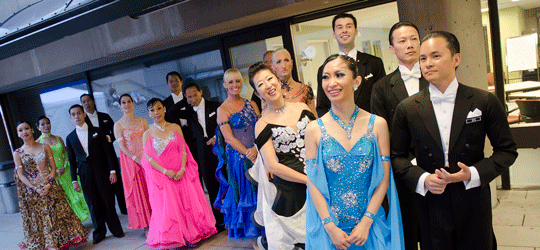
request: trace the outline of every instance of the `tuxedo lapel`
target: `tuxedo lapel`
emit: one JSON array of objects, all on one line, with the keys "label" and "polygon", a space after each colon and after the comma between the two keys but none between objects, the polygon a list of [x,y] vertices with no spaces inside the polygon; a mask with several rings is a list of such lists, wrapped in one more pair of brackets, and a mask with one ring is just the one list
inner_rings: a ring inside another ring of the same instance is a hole
[{"label": "tuxedo lapel", "polygon": [[429,82],[422,76],[421,77],[419,80],[419,90],[421,90],[428,87],[429,86]]},{"label": "tuxedo lapel", "polygon": [[390,85],[394,94],[398,101],[402,101],[403,100],[409,96],[406,89],[405,85],[401,77],[401,75],[399,69],[398,69],[392,73],[392,76],[390,80]]},{"label": "tuxedo lapel", "polygon": [[[88,155],[90,155],[90,148],[91,148],[90,146],[93,139],[93,137],[94,133],[92,132],[95,132],[93,127],[89,127],[88,130],[88,134],[87,143],[88,143],[87,147],[88,151]],[[96,133],[97,135],[97,132]]]},{"label": "tuxedo lapel", "polygon": [[457,141],[465,123],[468,113],[471,109],[472,102],[471,98],[473,94],[468,90],[466,86],[459,84],[458,90],[457,90],[454,108],[451,128],[450,137],[449,151],[451,150]]},{"label": "tuxedo lapel", "polygon": [[[366,81],[365,76],[366,78],[366,68],[364,64],[365,62],[364,58],[363,58],[361,53],[358,50],[356,59],[358,70],[358,75],[362,77],[362,81],[361,84],[365,82]],[[362,88],[359,87],[355,92],[355,93],[354,97],[355,103],[358,103],[357,99],[359,98],[360,94]]]},{"label": "tuxedo lapel", "polygon": [[81,154],[85,156],[86,158],[86,153],[85,153],[81,143],[77,135],[76,130],[75,130],[69,135],[72,143],[75,148],[74,149],[76,154]]},{"label": "tuxedo lapel", "polygon": [[434,139],[441,151],[443,151],[440,133],[435,115],[434,109],[431,101],[429,93],[428,88],[426,88],[421,91],[419,95],[417,95],[415,100],[419,103],[420,107],[418,111],[419,115],[424,123],[426,128],[433,139]]}]

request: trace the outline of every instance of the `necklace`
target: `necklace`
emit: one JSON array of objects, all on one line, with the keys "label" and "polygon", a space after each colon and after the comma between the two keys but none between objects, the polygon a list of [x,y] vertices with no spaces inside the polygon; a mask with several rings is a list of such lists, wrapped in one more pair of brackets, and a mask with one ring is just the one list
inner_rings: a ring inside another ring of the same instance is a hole
[{"label": "necklace", "polygon": [[271,110],[275,112],[275,113],[284,114],[284,113],[286,109],[286,103],[284,103],[284,105],[280,108],[273,108],[269,106],[267,107]]},{"label": "necklace", "polygon": [[155,123],[154,122],[154,126],[158,128],[160,131],[164,132],[165,130],[166,123],[162,124],[164,125],[160,127],[161,126],[159,126]]},{"label": "necklace", "polygon": [[42,133],[42,138],[46,138],[52,135],[50,134],[52,133]]},{"label": "necklace", "polygon": [[351,131],[354,125],[356,118],[357,115],[359,111],[359,109],[357,106],[350,119],[350,121],[348,125],[347,126],[341,118],[339,118],[330,108],[330,114],[335,121],[347,132],[347,137],[350,141],[351,137]]}]

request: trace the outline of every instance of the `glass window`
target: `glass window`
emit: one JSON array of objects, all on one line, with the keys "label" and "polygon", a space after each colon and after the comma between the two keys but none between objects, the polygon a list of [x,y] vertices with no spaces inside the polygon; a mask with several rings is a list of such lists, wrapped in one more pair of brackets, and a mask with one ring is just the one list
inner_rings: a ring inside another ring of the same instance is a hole
[{"label": "glass window", "polygon": [[222,101],[227,97],[222,86],[223,69],[220,51],[215,49],[214,51],[207,52],[171,61],[150,65],[142,63],[132,67],[111,71],[108,76],[93,80],[91,83],[98,111],[108,113],[114,121],[118,121],[124,113],[120,110],[118,100],[119,96],[125,93],[129,93],[135,101],[134,114],[148,120],[151,125],[153,123],[148,114],[146,106],[147,101],[155,97],[163,100],[171,94],[165,79],[167,73],[171,71],[176,71],[180,73],[184,81],[188,78],[192,78],[199,84],[203,91],[203,96],[208,99]]},{"label": "glass window", "polygon": [[[39,91],[41,102],[46,115],[51,121],[51,133],[65,139],[69,133],[71,133],[74,128],[74,124],[71,120],[68,114],[69,107],[75,104],[80,104],[80,96],[85,93],[88,93],[87,84],[86,79],[80,80],[50,88],[43,89]],[[96,96],[96,101],[102,99],[102,96]]]},{"label": "glass window", "polygon": [[[317,92],[317,71],[327,57],[338,52],[338,45],[336,41],[333,37],[332,20],[335,15],[331,15],[326,17],[296,24],[291,27],[297,60],[296,63],[299,70],[299,81],[303,82],[309,85],[313,88],[315,95]],[[361,52],[367,53],[382,58],[387,73],[394,71],[398,66],[397,58],[389,51],[388,33],[392,25],[399,22],[397,4],[395,1],[387,4],[378,5],[373,7],[347,12],[355,16],[357,23],[358,35],[355,40],[356,49]],[[316,57],[311,61],[302,60],[301,52],[310,46],[314,46],[316,50]]]},{"label": "glass window", "polygon": [[[540,1],[498,1],[499,30],[502,58],[493,58],[492,51],[490,24],[487,2],[481,1],[481,8],[482,21],[486,35],[486,46],[488,50],[489,62],[487,66],[487,78],[489,91],[495,92],[495,80],[492,60],[502,60],[505,97],[504,103],[508,112],[508,119],[512,133],[517,144],[519,157],[510,169],[510,184],[512,188],[535,186],[540,185],[540,174],[536,169],[540,155],[537,129],[540,124],[540,114],[537,107],[540,107],[540,81],[538,65],[538,54],[539,50],[538,41],[538,33],[540,26]],[[525,59],[532,55],[533,60],[536,56],[537,62],[527,66]],[[503,184],[499,180],[498,185]]]}]

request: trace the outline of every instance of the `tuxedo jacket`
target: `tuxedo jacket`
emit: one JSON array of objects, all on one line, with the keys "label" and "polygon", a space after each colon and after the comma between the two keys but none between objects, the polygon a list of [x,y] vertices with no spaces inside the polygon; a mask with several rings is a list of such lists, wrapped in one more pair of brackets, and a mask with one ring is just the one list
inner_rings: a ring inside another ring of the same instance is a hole
[{"label": "tuxedo jacket", "polygon": [[[364,53],[358,51],[356,59],[359,74],[362,78],[361,86],[355,91],[355,102],[358,107],[370,112],[370,101],[372,89],[375,83],[386,75],[383,63],[381,59],[377,57]],[[322,65],[318,68],[317,79],[318,84],[317,95],[317,105],[316,109],[319,117],[323,116],[330,108],[331,104],[322,87],[322,74],[323,70]]]},{"label": "tuxedo jacket", "polygon": [[[188,119],[189,115],[189,109],[193,110],[187,102],[187,98],[184,98],[180,101],[175,104],[174,103],[171,95],[163,101],[166,106],[166,110],[165,119],[168,122],[177,124],[181,127],[183,135],[190,149],[194,147],[195,143],[192,139],[193,137],[191,129],[187,126],[182,126],[180,119]],[[172,105],[170,108],[166,105]]]},{"label": "tuxedo jacket", "polygon": [[[208,139],[214,136],[217,126],[217,108],[222,104],[218,102],[210,101],[205,99],[205,119],[206,133]],[[191,105],[187,109],[187,118],[188,126],[190,129],[194,140],[204,140],[204,134],[203,129],[199,122],[197,112],[196,113]]]},{"label": "tuxedo jacket", "polygon": [[[449,168],[448,172],[455,173],[461,170],[456,163],[461,162],[468,166],[474,166],[478,171],[482,186],[466,190],[463,182],[447,184],[444,193],[437,195],[429,192],[424,196],[416,194],[416,202],[422,238],[422,249],[445,249],[443,243],[445,239],[438,239],[432,235],[446,236],[449,227],[459,240],[457,249],[493,249],[495,243],[492,225],[490,188],[489,183],[512,165],[517,157],[516,145],[511,134],[503,106],[494,95],[486,91],[460,84],[457,91],[451,126],[448,153]],[[393,123],[391,146],[392,167],[397,178],[401,178],[414,193],[419,179],[424,172],[433,173],[436,169],[443,168],[445,159],[439,130],[428,88],[425,88],[418,93],[404,100],[397,106]],[[485,136],[487,135],[493,148],[493,155],[484,157]],[[413,149],[412,153],[416,159],[417,165],[412,164],[409,157],[411,145]],[[481,111],[480,117],[470,114],[477,109]]]},{"label": "tuxedo jacket", "polygon": [[96,128],[92,126],[88,126],[88,157],[86,154],[77,135],[76,130],[74,130],[66,137],[66,146],[68,157],[70,164],[72,181],[77,181],[77,175],[90,174],[95,174],[109,176],[110,171],[115,169],[112,163],[115,156],[111,155],[111,151],[106,149],[110,148],[105,132],[100,128]]},{"label": "tuxedo jacket", "polygon": [[[404,81],[402,80],[399,68],[387,75],[375,83],[372,90],[371,97],[371,112],[382,117],[387,121],[390,130],[392,127],[392,122],[396,108],[400,102],[409,97]],[[422,76],[419,80],[419,90],[426,88],[430,83]]]},{"label": "tuxedo jacket", "polygon": [[[111,139],[111,143],[115,141],[114,130],[114,122],[110,116],[108,114],[96,111],[98,116],[99,128],[108,135],[109,135]],[[87,115],[85,119],[85,121],[89,127],[93,125],[89,118],[87,113]]]}]

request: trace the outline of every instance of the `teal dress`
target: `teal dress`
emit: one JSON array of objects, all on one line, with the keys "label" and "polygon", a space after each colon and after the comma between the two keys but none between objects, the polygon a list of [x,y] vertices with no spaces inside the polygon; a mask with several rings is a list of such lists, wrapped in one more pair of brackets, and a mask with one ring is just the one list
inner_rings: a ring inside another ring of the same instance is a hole
[{"label": "teal dress", "polygon": [[[330,215],[336,225],[349,235],[352,230],[361,220],[366,210],[374,191],[384,177],[383,160],[388,161],[389,157],[380,155],[377,139],[373,131],[373,126],[376,116],[372,114],[369,120],[367,131],[355,144],[348,153],[335,138],[329,135],[321,119],[316,120],[322,133],[316,158],[307,160],[307,174],[310,181],[315,185],[325,198]],[[398,198],[392,174],[390,170],[390,183],[387,193],[389,204],[389,213],[387,218],[382,205],[375,216],[374,221],[370,228],[368,238],[364,246],[351,245],[348,249],[404,249],[402,224]],[[336,249],[333,244],[322,223],[321,219],[316,210],[308,190],[306,229],[306,249]]]}]

